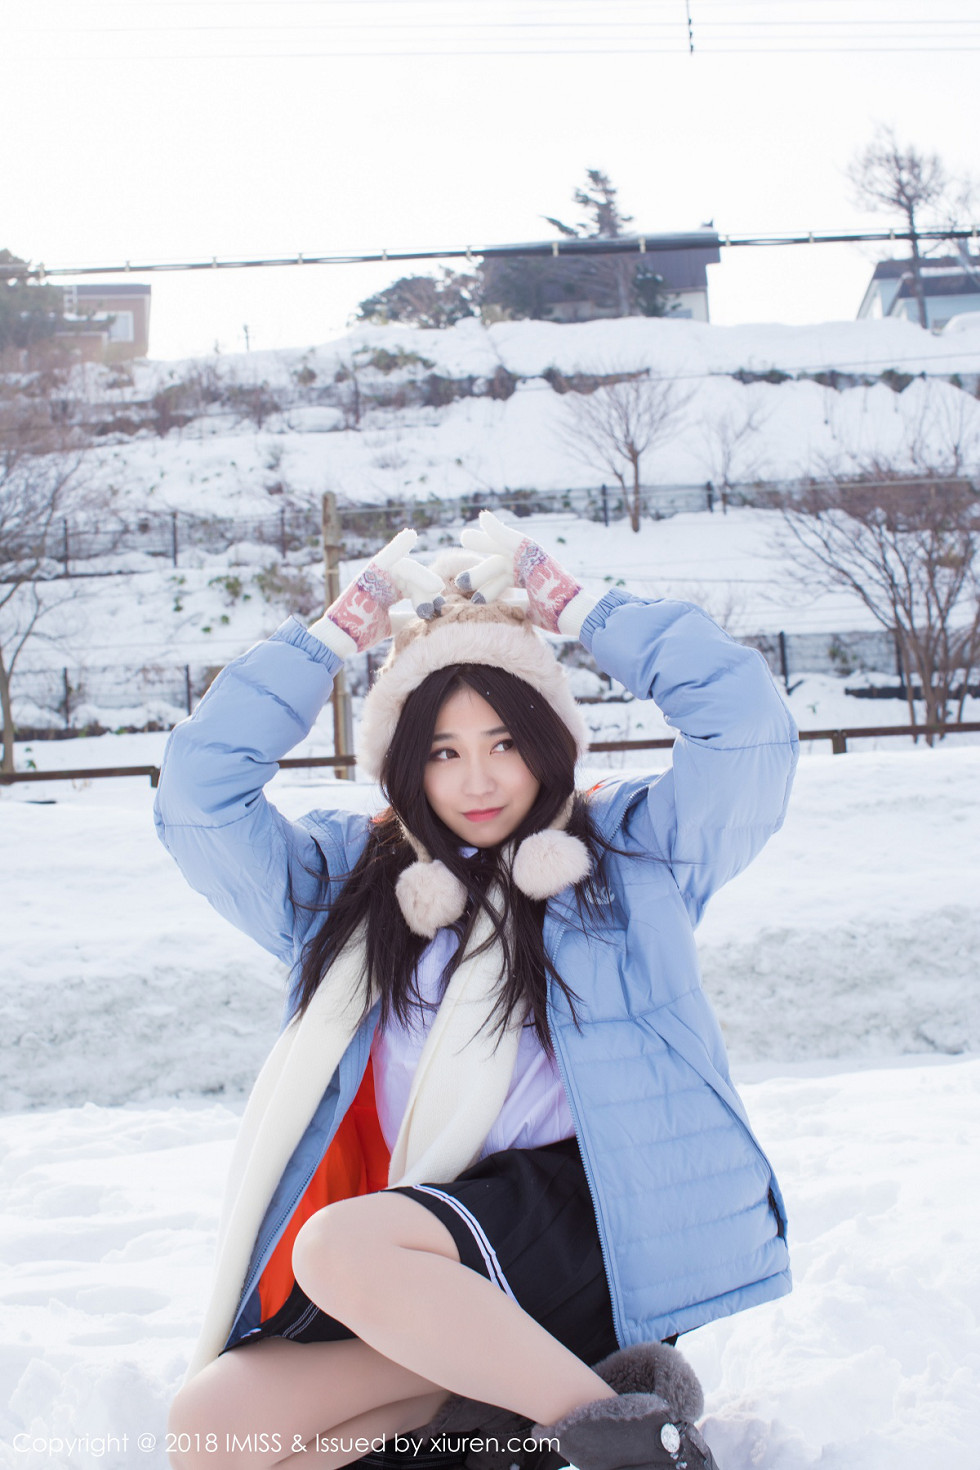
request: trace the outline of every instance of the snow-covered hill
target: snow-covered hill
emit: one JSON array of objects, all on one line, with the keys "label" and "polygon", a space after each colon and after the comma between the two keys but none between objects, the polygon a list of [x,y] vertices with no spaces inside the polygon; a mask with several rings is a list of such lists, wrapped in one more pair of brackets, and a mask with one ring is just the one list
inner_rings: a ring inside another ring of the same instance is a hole
[{"label": "snow-covered hill", "polygon": [[[568,325],[464,321],[448,331],[362,326],[343,339],[308,349],[80,372],[63,389],[87,435],[82,476],[111,501],[101,523],[132,527],[125,548],[98,560],[68,560],[78,576],[52,585],[51,596],[74,593],[45,625],[54,641],[31,644],[15,681],[16,717],[29,728],[66,722],[74,727],[172,723],[220,665],[291,612],[309,615],[323,603],[318,546],[301,540],[282,550],[253,524],[290,507],[318,508],[323,491],[335,490],[342,505],[412,503],[423,513],[434,502],[519,490],[577,496],[611,484],[609,527],[575,510],[524,521],[528,532],[558,549],[587,586],[597,591],[621,577],[641,592],[660,591],[702,602],[734,632],[820,636],[790,648],[792,676],[834,673],[834,662],[891,672],[891,652],[828,655],[835,636],[875,626],[858,599],[845,593],[816,596],[786,560],[777,514],[762,510],[694,511],[666,520],[645,520],[636,536],[621,517],[610,469],[588,458],[571,432],[579,393],[560,391],[578,376],[647,369],[674,382],[684,404],[670,435],[643,460],[647,486],[689,485],[699,500],[706,482],[794,479],[879,458],[914,468],[925,462],[980,467],[980,404],[973,392],[980,373],[980,325],[941,338],[902,322],[856,322],[807,327],[714,327],[696,322],[633,319]],[[228,522],[210,545],[205,525],[175,550],[169,530],[173,514]],[[431,551],[459,529],[460,520],[430,527],[422,544]],[[80,526],[69,524],[62,539],[78,558],[85,542]],[[874,724],[906,719],[898,704],[875,710]],[[847,722],[869,723],[867,708],[855,708]]]},{"label": "snow-covered hill", "polygon": [[[597,486],[611,474],[583,457],[568,435],[576,396],[557,390],[576,377],[644,370],[675,383],[686,404],[670,437],[644,461],[644,484],[701,484],[708,479],[792,479],[873,456],[905,462],[911,447],[942,460],[955,440],[978,454],[980,407],[973,396],[980,377],[980,326],[943,338],[898,321],[836,323],[805,327],[718,327],[690,321],[627,319],[563,325],[524,321],[487,327],[472,319],[441,332],[400,326],[362,326],[343,339],[315,347],[164,364],[137,364],[132,374],[89,371],[80,389],[104,441],[90,454],[95,482],[115,488],[123,504],[196,513],[254,515],[275,510],[282,494],[301,503],[332,489],[346,502],[461,497],[492,489],[562,490]],[[164,435],[105,431],[141,422],[134,405],[152,408],[149,423],[178,425]],[[752,425],[725,466],[723,445],[751,414]],[[510,396],[494,397],[493,379],[503,371]]]}]

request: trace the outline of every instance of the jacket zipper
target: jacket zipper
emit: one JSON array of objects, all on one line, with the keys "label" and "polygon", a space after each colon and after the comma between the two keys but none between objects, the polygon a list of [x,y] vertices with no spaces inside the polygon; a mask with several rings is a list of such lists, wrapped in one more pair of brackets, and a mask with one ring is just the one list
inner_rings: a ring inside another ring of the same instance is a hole
[{"label": "jacket zipper", "polygon": [[[603,1234],[593,1174],[586,1154],[580,1146],[579,1150],[591,1198],[605,1274],[608,1284],[612,1280],[609,1265],[609,1256]],[[555,1042],[551,1021],[551,1008],[549,1002],[546,1006],[546,1017],[553,1052],[556,1058],[566,1096],[575,1121],[574,1106],[561,1053]],[[321,1161],[317,1160],[292,1204],[278,1220],[270,1239],[277,1240],[283,1227],[289,1219],[312,1180]],[[233,1332],[244,1305],[248,1300],[261,1274],[262,1267],[256,1267],[250,1275],[239,1298],[239,1306],[232,1328]],[[610,1297],[617,1334],[621,1336],[618,1305],[610,1288]],[[568,926],[567,921],[561,925],[555,944],[555,959]],[[627,811],[624,809],[609,840],[614,839],[622,829]],[[580,1131],[576,1128],[577,1138]]]},{"label": "jacket zipper", "polygon": [[[615,1328],[619,1342],[625,1342],[625,1333],[621,1331],[622,1326],[620,1309],[612,1288],[612,1279],[609,1255],[604,1237],[594,1178],[587,1152],[582,1146],[580,1131],[576,1125],[576,1135],[579,1140],[579,1150],[596,1220],[597,1234],[612,1307]],[[577,1123],[574,1103],[561,1053],[555,1042],[551,1021],[551,1004],[546,1002],[546,1014],[549,1036],[573,1119]],[[556,961],[562,940],[569,926],[567,922],[561,925],[555,944],[554,959]],[[624,809],[609,840],[614,839],[622,829],[628,809]]]},{"label": "jacket zipper", "polygon": [[[281,1234],[282,1230],[291,1218],[313,1179],[325,1156],[326,1150],[315,1161],[298,1192],[277,1220],[274,1228],[267,1238],[273,1243],[272,1250],[267,1249],[263,1254],[266,1258],[264,1263],[255,1266],[246,1281],[239,1298],[239,1302],[228,1340],[233,1335],[242,1312],[256,1286]],[[357,1094],[356,1086],[350,1102]],[[362,1071],[358,1084],[364,1079]],[[258,1262],[262,1262],[261,1255]],[[331,1146],[328,1142],[327,1149]]]}]

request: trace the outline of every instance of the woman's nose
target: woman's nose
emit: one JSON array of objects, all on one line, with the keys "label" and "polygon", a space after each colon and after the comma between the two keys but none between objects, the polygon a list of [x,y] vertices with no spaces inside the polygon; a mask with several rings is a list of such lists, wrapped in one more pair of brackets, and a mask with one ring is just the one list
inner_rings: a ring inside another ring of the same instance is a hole
[{"label": "woman's nose", "polygon": [[467,761],[464,776],[464,790],[470,794],[483,794],[493,789],[494,783],[490,762],[479,757]]}]

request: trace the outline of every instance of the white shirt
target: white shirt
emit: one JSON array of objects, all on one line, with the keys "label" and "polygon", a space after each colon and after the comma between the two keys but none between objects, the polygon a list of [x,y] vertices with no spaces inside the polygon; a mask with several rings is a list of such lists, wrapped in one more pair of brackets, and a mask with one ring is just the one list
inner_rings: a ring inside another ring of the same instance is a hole
[{"label": "white shirt", "polygon": [[[443,992],[441,978],[458,945],[458,937],[452,929],[440,929],[422,954],[415,975],[420,1004],[414,1000],[407,1025],[392,1017],[387,1027],[376,1032],[371,1051],[379,1123],[389,1151],[396,1141],[421,1051]],[[509,1092],[478,1157],[482,1158],[505,1149],[537,1147],[574,1136],[574,1126],[560,1074],[555,1063],[541,1045],[533,1026],[523,1027]]]}]

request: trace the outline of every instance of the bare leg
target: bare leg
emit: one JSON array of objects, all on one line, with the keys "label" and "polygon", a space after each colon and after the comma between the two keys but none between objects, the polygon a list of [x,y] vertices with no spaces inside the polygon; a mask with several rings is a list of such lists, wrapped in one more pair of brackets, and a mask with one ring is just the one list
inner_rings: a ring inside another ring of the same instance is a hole
[{"label": "bare leg", "polygon": [[[310,1443],[319,1433],[348,1439],[398,1433],[427,1423],[446,1399],[446,1392],[413,1372],[383,1357],[359,1340],[301,1344],[282,1339],[267,1339],[222,1355],[178,1392],[168,1426],[176,1447],[172,1460],[175,1470],[223,1469],[255,1470],[291,1462],[293,1448]],[[362,1450],[345,1453],[317,1453],[315,1464],[323,1470],[360,1459]]]},{"label": "bare leg", "polygon": [[419,1437],[413,1445],[411,1432],[420,1428],[429,1421],[448,1397],[443,1390],[429,1397],[412,1399],[379,1407],[332,1428],[328,1434],[319,1434],[309,1441],[295,1456],[291,1454],[274,1463],[276,1467],[297,1463],[300,1454],[315,1452],[317,1470],[334,1470],[362,1457],[370,1449],[380,1449],[382,1439],[388,1442],[389,1447],[401,1437],[407,1442],[399,1447],[407,1453],[415,1453],[427,1443]]},{"label": "bare leg", "polygon": [[451,1234],[428,1209],[403,1195],[382,1192],[335,1203],[315,1214],[299,1231],[292,1256],[296,1279],[313,1302],[345,1324],[378,1353],[454,1393],[491,1403],[549,1425],[581,1404],[616,1395],[612,1389],[496,1286],[461,1264]]}]

